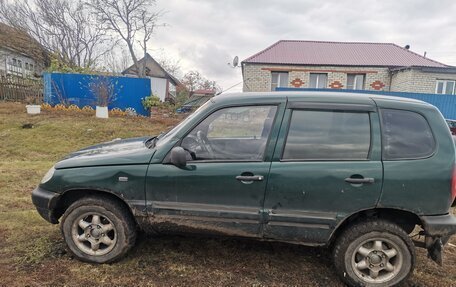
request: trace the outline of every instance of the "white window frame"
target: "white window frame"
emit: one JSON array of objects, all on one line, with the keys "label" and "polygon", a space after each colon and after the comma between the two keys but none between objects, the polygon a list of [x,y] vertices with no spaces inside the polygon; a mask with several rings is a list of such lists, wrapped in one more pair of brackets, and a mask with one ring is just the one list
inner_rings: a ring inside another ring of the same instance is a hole
[{"label": "white window frame", "polygon": [[7,74],[10,74],[18,76],[23,76],[22,68],[19,66],[19,62],[23,63],[19,60],[15,58],[10,58],[7,65]]},{"label": "white window frame", "polygon": [[311,79],[310,81],[311,75],[317,75],[316,80],[316,87],[314,87],[318,89],[319,83],[320,83],[320,79],[324,74],[326,78],[325,83],[326,81],[325,86],[323,89],[329,88],[327,87],[328,83],[328,73],[310,73],[309,76],[309,87],[311,88],[313,87],[310,87]]},{"label": "white window frame", "polygon": [[356,88],[358,83],[359,77],[357,76],[362,76],[362,88],[359,90],[365,90],[365,82],[366,74],[347,74],[347,89],[349,89],[348,86],[348,78],[349,76],[353,76],[354,77],[353,88],[351,89],[356,90],[357,90]]},{"label": "white window frame", "polygon": [[[454,95],[455,94],[456,86],[456,80],[437,80],[436,82],[435,94],[448,95],[445,93],[448,82],[452,82],[453,84],[453,89],[450,95]],[[442,93],[438,93],[438,87],[439,83],[443,83]]]},{"label": "white window frame", "polygon": [[[273,74],[277,74],[278,75],[277,80],[276,86],[274,87],[278,88],[283,87],[280,84],[283,76],[289,77],[289,72],[276,71],[272,71],[271,74],[271,91],[275,91],[275,89],[273,89],[273,83],[272,78],[273,80]],[[287,83],[288,83],[288,79],[287,79]],[[288,87],[288,85],[287,86],[284,87]]]}]

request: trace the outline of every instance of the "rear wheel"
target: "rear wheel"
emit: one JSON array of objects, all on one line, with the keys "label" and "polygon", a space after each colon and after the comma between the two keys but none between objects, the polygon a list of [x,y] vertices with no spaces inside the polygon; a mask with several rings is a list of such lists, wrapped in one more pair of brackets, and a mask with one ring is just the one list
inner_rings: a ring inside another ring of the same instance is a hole
[{"label": "rear wheel", "polygon": [[95,263],[105,263],[115,261],[121,257],[134,245],[136,237],[136,228],[135,223],[128,209],[114,200],[108,198],[88,197],[79,200],[72,204],[66,211],[62,218],[61,229],[65,240],[71,252],[80,260]]},{"label": "rear wheel", "polygon": [[334,262],[337,272],[341,279],[351,286],[393,286],[405,281],[414,269],[415,256],[413,243],[405,231],[397,225],[387,221],[377,220],[370,221],[356,224],[350,227],[340,235],[334,247]]}]

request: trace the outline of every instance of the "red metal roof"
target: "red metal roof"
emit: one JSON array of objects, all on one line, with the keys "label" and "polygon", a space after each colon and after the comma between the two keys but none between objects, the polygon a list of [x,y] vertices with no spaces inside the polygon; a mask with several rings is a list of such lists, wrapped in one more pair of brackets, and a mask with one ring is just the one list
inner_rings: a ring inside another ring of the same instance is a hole
[{"label": "red metal roof", "polygon": [[193,94],[199,94],[210,95],[214,95],[215,93],[215,91],[210,89],[199,89],[194,91],[193,90]]},{"label": "red metal roof", "polygon": [[431,67],[448,67],[448,65],[426,58],[418,54],[392,43],[374,43],[352,42],[335,42],[315,41],[281,40],[262,51],[250,57],[242,62],[247,63],[289,64],[298,65],[316,65],[359,66],[375,66],[398,67],[410,66]]}]

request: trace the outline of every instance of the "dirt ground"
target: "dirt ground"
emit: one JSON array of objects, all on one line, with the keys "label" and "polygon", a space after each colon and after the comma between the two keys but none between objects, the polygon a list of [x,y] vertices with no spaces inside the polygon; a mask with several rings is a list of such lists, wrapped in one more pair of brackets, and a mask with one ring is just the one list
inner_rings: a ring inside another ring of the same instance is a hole
[{"label": "dirt ground", "polygon": [[[176,124],[179,119],[171,117],[155,119],[125,118],[96,119],[92,116],[70,112],[46,112],[37,116],[26,116],[24,105],[0,102],[0,286],[344,286],[334,273],[329,254],[326,250],[286,244],[227,238],[215,238],[180,236],[168,236],[152,237],[141,234],[134,249],[121,261],[113,264],[95,265],[79,262],[68,253],[57,225],[52,225],[43,220],[34,209],[29,194],[52,164],[67,153],[88,145],[116,138],[155,134]],[[424,250],[418,248],[416,268],[411,278],[404,286],[456,286],[456,236],[446,248],[445,265],[440,267],[428,259]],[[23,128],[23,124],[31,124],[34,128]]]}]

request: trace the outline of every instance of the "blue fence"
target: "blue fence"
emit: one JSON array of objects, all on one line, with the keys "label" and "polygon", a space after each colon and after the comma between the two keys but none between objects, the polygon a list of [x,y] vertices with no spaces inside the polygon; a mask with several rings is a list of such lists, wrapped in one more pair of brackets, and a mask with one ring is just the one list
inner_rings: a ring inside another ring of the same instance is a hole
[{"label": "blue fence", "polygon": [[106,87],[98,87],[102,89],[107,87],[112,95],[114,95],[113,100],[108,104],[109,109],[116,108],[123,110],[134,110],[137,114],[148,115],[148,112],[142,107],[141,99],[151,94],[151,87],[149,79],[141,78],[119,77],[79,74],[49,73],[44,73],[44,101],[52,106],[63,102],[76,105],[81,108],[85,106],[95,107],[97,103],[97,98],[94,86],[102,82]]},{"label": "blue fence", "polygon": [[409,98],[420,100],[431,104],[437,107],[441,112],[445,118],[450,119],[456,119],[456,95],[425,94],[421,93],[392,92],[384,91],[351,90],[331,89],[318,89],[296,88],[276,88],[276,91],[325,91],[338,92],[361,93],[374,94],[400,97]]}]

